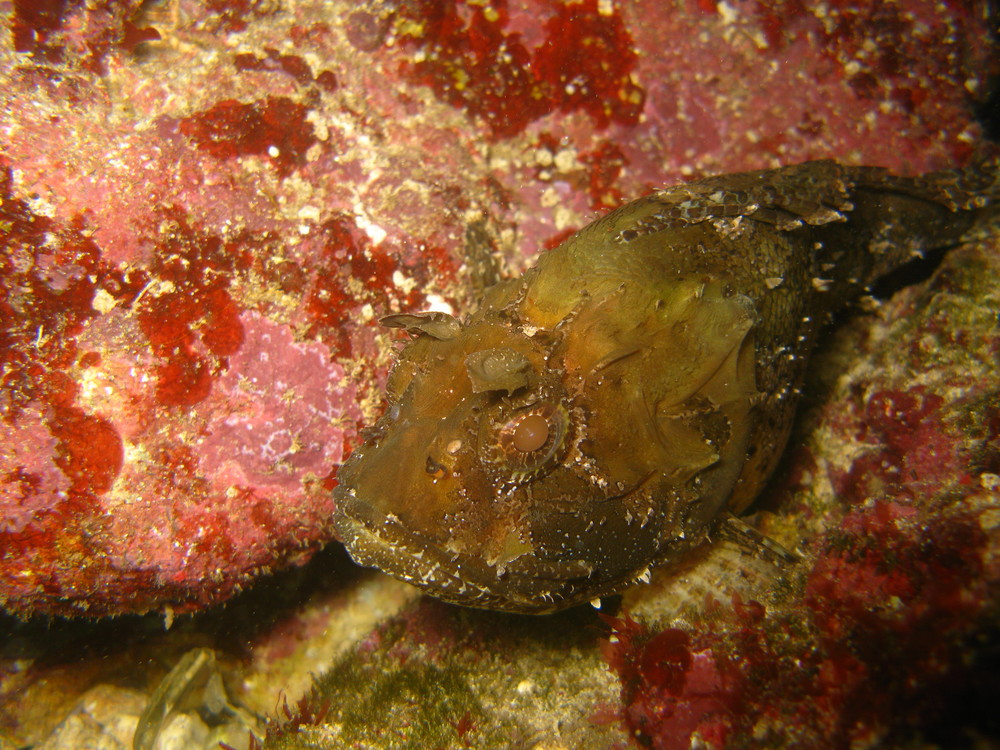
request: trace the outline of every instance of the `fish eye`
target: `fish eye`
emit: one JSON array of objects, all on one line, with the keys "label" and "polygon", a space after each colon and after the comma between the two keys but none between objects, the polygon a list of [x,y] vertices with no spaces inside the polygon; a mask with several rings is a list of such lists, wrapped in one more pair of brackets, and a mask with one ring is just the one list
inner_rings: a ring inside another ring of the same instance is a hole
[{"label": "fish eye", "polygon": [[553,466],[565,454],[569,441],[570,418],[566,410],[561,404],[539,402],[510,413],[488,416],[481,422],[480,445],[480,454],[483,461],[492,472],[509,481],[523,481]]},{"label": "fish eye", "polygon": [[511,443],[516,450],[527,453],[538,450],[547,442],[549,431],[548,419],[541,414],[533,413],[522,417],[513,428],[511,432]]}]

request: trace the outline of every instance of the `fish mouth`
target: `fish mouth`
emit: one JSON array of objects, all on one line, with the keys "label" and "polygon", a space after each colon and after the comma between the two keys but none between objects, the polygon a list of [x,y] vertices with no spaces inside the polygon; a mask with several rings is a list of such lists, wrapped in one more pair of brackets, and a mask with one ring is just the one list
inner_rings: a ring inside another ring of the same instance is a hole
[{"label": "fish mouth", "polygon": [[361,566],[377,568],[391,576],[421,588],[436,598],[464,606],[526,614],[547,614],[593,599],[592,566],[583,560],[561,561],[538,560],[527,554],[502,566],[491,565],[479,556],[448,551],[425,537],[406,528],[395,515],[378,512],[367,502],[357,497],[352,489],[339,487],[336,493],[337,509],[334,521],[338,534],[353,560]]}]

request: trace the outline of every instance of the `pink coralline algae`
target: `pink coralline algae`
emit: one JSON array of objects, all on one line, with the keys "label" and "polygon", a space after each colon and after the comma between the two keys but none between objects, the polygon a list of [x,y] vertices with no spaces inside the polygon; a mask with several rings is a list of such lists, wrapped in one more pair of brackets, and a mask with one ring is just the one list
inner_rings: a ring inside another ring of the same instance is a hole
[{"label": "pink coralline algae", "polygon": [[[936,717],[921,712],[934,693],[960,673],[965,642],[984,615],[982,555],[988,545],[975,517],[937,518],[934,530],[922,530],[916,525],[917,509],[881,501],[869,509],[853,512],[822,542],[816,562],[805,580],[804,599],[797,604],[734,600],[706,611],[711,628],[652,631],[630,620],[611,619],[615,639],[605,647],[606,658],[622,679],[625,724],[651,747],[681,750],[696,736],[709,747],[846,747],[871,741]],[[795,727],[795,741],[789,744],[788,728]]]},{"label": "pink coralline algae", "polygon": [[[934,491],[957,458],[954,454],[957,447],[940,430],[940,412],[945,400],[941,396],[927,388],[919,385],[903,391],[879,391],[868,396],[857,437],[858,448],[862,451],[845,474],[835,476],[834,486],[845,497],[863,498],[889,489],[911,495],[916,492]],[[919,476],[919,484],[913,480]]]},{"label": "pink coralline algae", "polygon": [[[485,2],[299,3],[293,8],[250,0],[150,4],[49,0],[6,4],[0,14],[8,33],[0,51],[0,365],[2,369],[0,461],[0,605],[17,614],[91,615],[199,608],[229,597],[263,572],[300,562],[332,539],[330,494],[340,462],[376,415],[393,342],[376,324],[381,315],[430,307],[462,314],[479,286],[524,263],[602,211],[667,181],[826,156],[917,172],[966,162],[979,132],[970,112],[992,71],[990,31],[973,12],[929,3],[686,3],[526,0]],[[915,471],[951,450],[914,422],[925,455],[914,458],[903,437],[889,439],[895,412],[937,414],[933,394],[901,388],[852,407],[870,468],[834,467],[830,481],[840,488],[873,489],[896,481],[879,463],[902,454]]]},{"label": "pink coralline algae", "polygon": [[207,432],[199,442],[200,464],[206,475],[222,489],[231,486],[266,488],[276,492],[295,488],[303,472],[320,478],[344,455],[343,426],[360,423],[362,415],[356,404],[358,393],[341,366],[331,362],[329,348],[320,343],[304,344],[295,342],[288,330],[254,313],[247,313],[246,341],[231,361],[231,368],[215,383],[223,395],[217,422],[222,429]]},{"label": "pink coralline algae", "polygon": [[15,0],[10,26],[13,47],[18,52],[31,54],[33,58],[43,63],[58,64],[73,56],[81,66],[95,73],[106,72],[105,59],[113,50],[120,48],[131,50],[141,42],[161,39],[156,29],[136,24],[135,20],[141,4],[140,0],[130,0],[94,3],[87,6],[77,0]]},{"label": "pink coralline algae", "polygon": [[[161,601],[210,601],[215,594],[200,588],[213,579],[223,596],[246,577],[323,540],[332,508],[329,492],[331,474],[364,419],[359,404],[364,395],[323,341],[296,341],[292,329],[236,302],[238,285],[245,291],[262,269],[256,240],[227,240],[195,230],[174,206],[159,213],[155,244],[143,268],[110,265],[79,227],[64,229],[11,196],[8,169],[4,202],[6,253],[4,262],[5,314],[4,409],[11,441],[3,455],[5,560],[19,569],[4,594],[9,607],[94,612],[115,611],[127,595],[130,608],[143,609]],[[317,287],[316,273],[303,273],[289,283],[297,290],[301,324],[323,338],[325,306],[301,294]],[[338,310],[345,315],[372,294],[365,287],[345,289],[330,266],[317,262],[325,291],[338,294]],[[62,554],[73,554],[87,563],[52,576]],[[348,347],[347,326],[337,325],[334,340]],[[81,592],[78,601],[66,595],[67,590]]]},{"label": "pink coralline algae", "polygon": [[[924,732],[960,732],[948,715],[967,709],[985,676],[975,644],[995,632],[998,532],[998,401],[993,369],[998,345],[995,318],[997,247],[994,241],[949,259],[926,290],[906,290],[882,312],[882,322],[847,331],[819,365],[841,375],[836,384],[821,385],[822,375],[812,385],[827,393],[826,403],[808,417],[802,446],[768,503],[783,515],[771,518],[771,528],[791,533],[804,559],[773,588],[719,596],[670,629],[670,617],[648,618],[658,605],[638,591],[633,604],[648,617],[641,625],[628,617],[611,619],[614,636],[604,651],[622,682],[623,722],[650,747],[685,747],[696,736],[710,747],[853,747],[892,744]],[[695,654],[708,654],[719,678],[698,689]],[[697,718],[684,724],[685,709]]]}]

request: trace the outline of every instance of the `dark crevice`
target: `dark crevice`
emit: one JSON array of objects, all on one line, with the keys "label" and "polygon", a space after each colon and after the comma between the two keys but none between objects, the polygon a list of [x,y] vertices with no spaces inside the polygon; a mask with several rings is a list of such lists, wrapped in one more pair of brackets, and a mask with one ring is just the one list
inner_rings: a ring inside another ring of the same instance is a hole
[{"label": "dark crevice", "polygon": [[887,300],[903,289],[910,286],[927,281],[931,277],[941,264],[945,256],[954,246],[937,248],[928,251],[878,279],[869,293],[878,300]]},{"label": "dark crevice", "polygon": [[974,107],[974,117],[982,127],[985,137],[995,143],[1000,143],[1000,75],[988,79],[985,98]]}]

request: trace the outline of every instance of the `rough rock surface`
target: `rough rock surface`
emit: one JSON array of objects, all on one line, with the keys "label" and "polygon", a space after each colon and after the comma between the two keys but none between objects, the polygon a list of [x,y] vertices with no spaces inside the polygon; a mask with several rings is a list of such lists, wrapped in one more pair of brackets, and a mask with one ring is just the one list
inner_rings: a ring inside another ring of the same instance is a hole
[{"label": "rough rock surface", "polygon": [[1,602],[10,612],[72,615],[192,609],[227,598],[260,573],[302,560],[330,538],[331,489],[339,463],[376,412],[391,345],[375,321],[383,313],[421,308],[468,310],[472,289],[493,277],[491,259],[513,269],[602,210],[657,185],[691,176],[828,156],[915,172],[965,162],[978,135],[970,108],[988,73],[989,29],[971,9],[940,11],[935,4],[685,3],[524,0],[520,2],[250,2],[87,3],[61,1],[1,5],[0,284],[0,414]]},{"label": "rough rock surface", "polygon": [[[301,562],[330,539],[330,491],[338,464],[376,412],[392,342],[374,323],[383,312],[434,306],[462,312],[495,269],[514,271],[597,213],[654,186],[690,177],[829,156],[910,173],[963,164],[981,139],[971,113],[996,57],[979,7],[929,2],[554,2],[348,2],[19,0],[0,5],[0,601],[19,615],[184,611],[228,599],[262,572]],[[270,746],[341,747],[346,736],[373,746],[627,747],[634,737],[645,747],[857,747],[906,742],[963,743],[990,729],[978,696],[994,695],[1000,558],[1000,397],[997,388],[1000,251],[995,243],[953,251],[929,283],[903,289],[876,312],[849,320],[820,355],[801,424],[781,474],[762,499],[758,525],[804,558],[783,572],[724,546],[685,570],[630,591],[605,619],[585,609],[535,621],[446,607],[335,558],[322,595],[290,600],[280,585],[158,634],[147,620],[87,625],[2,622],[0,746],[42,744],[95,684],[148,693],[191,644],[219,648],[251,709],[271,715]],[[306,693],[309,675],[332,665],[314,693]]]},{"label": "rough rock surface", "polygon": [[0,181],[2,414],[0,603],[17,613],[91,614],[199,607],[228,597],[259,573],[301,560],[330,538],[331,489],[339,462],[379,408],[378,391],[392,348],[374,320],[385,312],[420,308],[467,309],[474,284],[490,279],[490,256],[513,267],[624,197],[681,177],[830,155],[914,172],[963,162],[976,138],[970,96],[983,87],[989,50],[987,29],[971,10],[942,13],[931,3],[837,5],[729,3],[582,2],[382,3],[173,2],[150,5],[131,3],[16,3],[2,7]]}]

